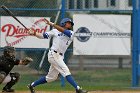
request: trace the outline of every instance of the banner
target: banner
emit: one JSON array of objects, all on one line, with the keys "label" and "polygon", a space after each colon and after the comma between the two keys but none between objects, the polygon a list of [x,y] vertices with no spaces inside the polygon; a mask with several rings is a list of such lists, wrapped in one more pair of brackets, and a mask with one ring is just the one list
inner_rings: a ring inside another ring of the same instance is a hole
[{"label": "banner", "polygon": [[75,34],[73,46],[74,51],[74,55],[130,55],[131,51],[131,45],[130,41],[131,35],[131,16],[129,15],[118,15],[104,14],[100,15],[96,14],[92,15],[80,14],[76,14],[73,16],[73,20],[75,24],[74,26],[74,30]]},{"label": "banner", "polygon": [[[9,46],[13,46],[17,48],[49,48],[49,39],[40,39],[36,37],[32,36],[30,36],[27,34],[27,30],[21,25],[13,18],[10,16],[1,16],[1,25],[0,42],[0,47],[3,47],[8,45]],[[46,25],[44,21],[42,20],[45,18],[41,17],[17,17],[26,27],[30,29],[31,28],[36,31],[40,33],[42,33],[50,30],[50,26]],[[49,16],[47,19],[50,20]]]}]

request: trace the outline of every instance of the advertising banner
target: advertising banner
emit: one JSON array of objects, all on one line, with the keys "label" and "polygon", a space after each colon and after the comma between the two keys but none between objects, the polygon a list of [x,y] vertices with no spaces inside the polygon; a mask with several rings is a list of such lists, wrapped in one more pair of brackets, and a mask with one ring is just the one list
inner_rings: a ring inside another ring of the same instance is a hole
[{"label": "advertising banner", "polygon": [[[1,24],[0,41],[0,47],[3,47],[8,45],[9,46],[13,46],[19,48],[49,48],[49,39],[40,39],[36,37],[32,36],[30,36],[27,34],[27,30],[21,25],[13,18],[10,16],[1,16]],[[45,18],[41,17],[17,17],[26,27],[30,29],[31,28],[36,31],[40,33],[42,33],[50,30],[50,26],[46,25],[44,21],[42,20]],[[47,19],[50,20],[49,16]]]},{"label": "advertising banner", "polygon": [[120,15],[102,14],[87,15],[85,14],[76,14],[73,16],[73,20],[75,24],[73,29],[74,29],[75,34],[73,46],[74,51],[74,55],[130,55],[131,51],[131,16],[129,15]]}]

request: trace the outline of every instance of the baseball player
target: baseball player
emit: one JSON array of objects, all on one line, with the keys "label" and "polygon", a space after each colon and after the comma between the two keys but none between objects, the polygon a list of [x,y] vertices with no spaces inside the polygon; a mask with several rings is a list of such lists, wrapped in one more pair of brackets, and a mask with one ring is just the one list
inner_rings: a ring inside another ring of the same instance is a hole
[{"label": "baseball player", "polygon": [[0,56],[0,84],[6,84],[3,89],[2,92],[15,92],[13,91],[15,90],[10,88],[17,83],[20,77],[20,74],[16,72],[12,73],[10,72],[14,66],[19,64],[23,65],[27,65],[30,61],[31,62],[32,59],[28,57],[24,58],[26,59],[20,60],[15,58],[15,48],[10,46],[6,46],[5,45],[3,54],[4,55]]},{"label": "baseball player", "polygon": [[47,19],[44,20],[46,24],[47,24],[54,27],[55,29],[52,30],[48,32],[42,33],[44,34],[38,33],[30,29],[28,33],[30,34],[28,35],[32,35],[42,39],[47,39],[51,37],[53,37],[53,42],[48,54],[48,60],[51,65],[49,69],[49,71],[47,75],[42,77],[39,79],[33,82],[27,86],[30,89],[31,93],[35,93],[34,87],[40,84],[48,83],[56,80],[58,76],[59,73],[64,76],[69,83],[75,88],[76,92],[77,93],[87,93],[87,91],[86,90],[82,90],[77,84],[73,78],[69,70],[69,69],[63,60],[64,59],[64,55],[66,50],[71,43],[73,39],[74,35],[74,33],[71,29],[74,24],[72,20],[68,18],[65,18],[60,22],[60,26],[48,21]]}]

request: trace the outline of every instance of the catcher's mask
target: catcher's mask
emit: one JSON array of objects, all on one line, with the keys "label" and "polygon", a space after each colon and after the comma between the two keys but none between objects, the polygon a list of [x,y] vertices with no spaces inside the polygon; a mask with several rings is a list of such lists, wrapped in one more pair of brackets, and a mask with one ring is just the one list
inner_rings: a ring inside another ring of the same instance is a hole
[{"label": "catcher's mask", "polygon": [[10,46],[5,46],[4,49],[4,53],[3,51],[4,56],[12,58],[16,57],[15,56],[15,48]]},{"label": "catcher's mask", "polygon": [[60,26],[64,27],[66,24],[66,22],[70,22],[72,26],[74,25],[73,21],[69,18],[65,18],[61,20],[60,25]]}]

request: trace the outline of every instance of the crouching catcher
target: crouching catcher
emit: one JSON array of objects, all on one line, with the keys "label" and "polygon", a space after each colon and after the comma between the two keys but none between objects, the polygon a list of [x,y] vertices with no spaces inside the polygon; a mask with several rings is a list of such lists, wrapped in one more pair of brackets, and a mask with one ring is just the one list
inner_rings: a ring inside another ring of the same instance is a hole
[{"label": "crouching catcher", "polygon": [[13,85],[15,85],[18,81],[20,77],[20,74],[16,72],[12,73],[11,71],[15,65],[20,65],[18,64],[22,65],[26,65],[34,60],[31,59],[33,58],[25,57],[26,58],[19,60],[21,59],[16,59],[15,54],[16,56],[15,49],[16,48],[9,46],[5,46],[4,49],[3,54],[4,55],[0,56],[0,84],[6,84],[3,89],[2,92],[14,92],[14,89],[11,89]]}]

